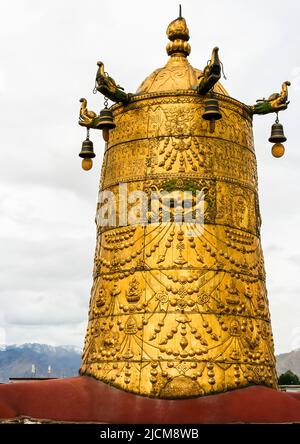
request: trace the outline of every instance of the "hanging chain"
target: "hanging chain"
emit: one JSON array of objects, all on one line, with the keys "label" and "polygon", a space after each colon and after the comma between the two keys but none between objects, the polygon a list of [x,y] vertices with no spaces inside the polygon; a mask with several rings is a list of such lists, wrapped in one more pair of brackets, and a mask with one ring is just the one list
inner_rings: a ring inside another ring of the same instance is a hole
[{"label": "hanging chain", "polygon": [[105,108],[108,108],[108,99],[106,96],[104,99],[104,104]]},{"label": "hanging chain", "polygon": [[276,112],[277,117],[276,118],[275,123],[278,124],[279,122],[278,112]]},{"label": "hanging chain", "polygon": [[95,85],[93,90],[93,94],[96,94],[97,92],[97,87],[98,83],[97,82],[97,77],[95,80]]},{"label": "hanging chain", "polygon": [[89,140],[90,128],[87,127],[87,140]]},{"label": "hanging chain", "polygon": [[[227,78],[224,71],[224,66],[222,62],[220,61],[221,68],[222,74],[224,79],[227,80]],[[207,61],[207,65],[205,66],[209,66],[210,62],[211,64],[211,59]]]},{"label": "hanging chain", "polygon": [[222,62],[220,61],[222,71],[223,77],[226,81],[227,79],[227,78],[224,72],[224,66]]}]

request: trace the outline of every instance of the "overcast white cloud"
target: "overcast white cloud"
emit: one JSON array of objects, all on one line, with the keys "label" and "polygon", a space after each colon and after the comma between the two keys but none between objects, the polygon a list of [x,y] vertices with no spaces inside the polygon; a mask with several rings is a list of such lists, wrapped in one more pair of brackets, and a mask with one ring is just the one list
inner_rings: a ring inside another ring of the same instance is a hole
[{"label": "overcast white cloud", "polygon": [[[100,137],[93,137],[97,155],[94,169],[86,174],[81,169],[78,154],[85,133],[77,124],[80,97],[87,97],[91,108],[99,111],[104,103],[101,96],[92,94],[97,60],[105,61],[107,70],[129,91],[135,91],[144,78],[155,69],[165,64],[166,26],[178,13],[178,2],[169,0],[135,1],[113,1],[11,0],[0,4],[0,88],[2,161],[0,167],[0,237],[1,245],[0,290],[0,341],[9,343],[38,342],[81,345],[85,334],[95,239],[94,218],[103,145]],[[271,157],[268,139],[274,116],[255,118],[255,139],[259,170],[261,211],[263,218],[262,237],[265,255],[271,313],[277,353],[300,347],[300,258],[299,149],[300,63],[300,3],[296,0],[253,0],[249,2],[238,0],[215,0],[211,3],[195,0],[181,0],[184,15],[189,25],[192,50],[190,62],[200,69],[206,62],[213,46],[218,44],[228,79],[224,84],[233,97],[248,103],[277,91],[284,80],[292,80],[290,108],[280,116],[288,137],[286,157],[278,160]]]}]

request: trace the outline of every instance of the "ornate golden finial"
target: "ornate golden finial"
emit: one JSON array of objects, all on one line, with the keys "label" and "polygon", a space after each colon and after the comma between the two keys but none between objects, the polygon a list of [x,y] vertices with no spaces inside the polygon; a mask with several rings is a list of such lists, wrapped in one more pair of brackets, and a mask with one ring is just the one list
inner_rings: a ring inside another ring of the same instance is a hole
[{"label": "ornate golden finial", "polygon": [[180,55],[185,57],[189,55],[191,51],[191,48],[188,42],[189,38],[190,38],[189,34],[189,30],[187,26],[186,22],[182,15],[181,5],[179,5],[179,17],[170,23],[167,29],[167,35],[170,41],[166,48],[168,55],[172,56],[173,55]]}]

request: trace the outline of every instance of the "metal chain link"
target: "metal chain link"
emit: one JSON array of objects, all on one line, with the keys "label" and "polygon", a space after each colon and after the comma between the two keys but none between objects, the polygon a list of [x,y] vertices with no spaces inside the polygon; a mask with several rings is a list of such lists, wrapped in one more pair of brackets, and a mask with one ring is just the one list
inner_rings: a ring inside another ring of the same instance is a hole
[{"label": "metal chain link", "polygon": [[222,62],[220,61],[222,71],[223,77],[226,81],[227,79],[227,78],[224,71],[224,66]]}]

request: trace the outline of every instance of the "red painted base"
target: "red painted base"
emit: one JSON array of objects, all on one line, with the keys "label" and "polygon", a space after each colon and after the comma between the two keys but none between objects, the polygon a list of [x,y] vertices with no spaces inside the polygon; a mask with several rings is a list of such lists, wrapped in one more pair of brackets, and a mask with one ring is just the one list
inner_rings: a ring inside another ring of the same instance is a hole
[{"label": "red painted base", "polygon": [[149,424],[203,424],[226,423],[300,423],[300,395],[284,393],[264,387],[255,386],[221,394],[185,400],[163,400],[139,396],[122,391],[88,377],[78,377],[57,380],[0,385],[0,419],[8,419],[22,417],[27,417],[44,420],[67,422],[91,422],[115,424],[136,424],[140,423]]}]

